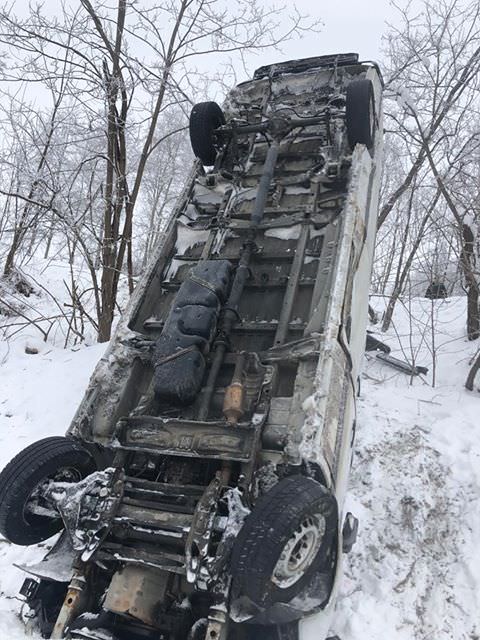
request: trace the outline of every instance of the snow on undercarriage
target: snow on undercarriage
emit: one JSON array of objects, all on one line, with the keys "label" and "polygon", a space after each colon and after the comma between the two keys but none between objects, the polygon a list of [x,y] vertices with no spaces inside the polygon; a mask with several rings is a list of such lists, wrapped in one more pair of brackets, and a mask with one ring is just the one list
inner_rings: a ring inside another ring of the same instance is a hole
[{"label": "snow on undercarriage", "polygon": [[11,542],[27,546],[64,530],[55,546],[40,563],[24,568],[35,577],[26,580],[22,592],[37,616],[44,637],[79,639],[245,640],[259,636],[289,640],[298,636],[298,620],[314,611],[321,614],[317,626],[319,637],[327,637],[338,583],[342,553],[352,546],[357,521],[343,509],[353,444],[355,391],[365,339],[369,283],[376,223],[381,153],[381,79],[375,66],[360,63],[354,53],[266,66],[230,93],[223,109],[211,101],[194,106],[190,120],[190,138],[198,160],[149,270],[137,288],[110,347],[97,368],[66,437],[53,437],[38,441],[20,453],[0,474],[0,530]]}]

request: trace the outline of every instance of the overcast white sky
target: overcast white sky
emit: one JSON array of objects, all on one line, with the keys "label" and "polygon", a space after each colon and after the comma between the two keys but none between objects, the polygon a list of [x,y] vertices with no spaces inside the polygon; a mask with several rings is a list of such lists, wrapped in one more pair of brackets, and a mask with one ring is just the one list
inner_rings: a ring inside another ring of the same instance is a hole
[{"label": "overcast white sky", "polygon": [[[395,22],[397,13],[388,0],[370,0],[366,2],[358,0],[296,0],[295,4],[302,14],[307,14],[323,22],[320,33],[312,33],[301,39],[285,43],[282,47],[283,53],[273,51],[247,57],[248,65],[251,70],[270,63],[286,60],[326,54],[354,52],[360,54],[360,59],[380,61],[380,52],[381,38],[386,29],[385,20]],[[206,56],[202,59],[196,58],[194,62],[198,69],[209,69],[216,64],[215,57]],[[27,14],[29,0],[14,0],[14,11],[21,16]],[[273,4],[286,6],[285,15],[289,14],[289,7],[293,4],[287,0],[259,0],[269,7]],[[43,102],[42,91],[36,88],[30,96],[38,103]],[[44,6],[47,11],[54,10],[58,0],[44,0]],[[239,65],[237,81],[246,80],[246,74]],[[72,6],[79,4],[79,0],[65,0]],[[400,0],[401,5],[406,0]],[[209,98],[216,99],[216,95]]]},{"label": "overcast white sky", "polygon": [[[285,45],[285,58],[295,58],[341,52],[358,52],[363,59],[378,58],[381,36],[385,28],[385,20],[395,18],[395,11],[388,0],[295,0],[295,4],[302,14],[308,14],[325,22],[320,34],[314,34],[299,41],[289,43]],[[14,5],[15,11],[20,15],[26,13],[30,0],[15,0]],[[271,6],[273,2],[278,5],[285,5],[287,13],[289,5],[294,4],[288,0],[259,0],[267,6]],[[57,0],[44,0],[45,8],[50,9],[57,5]],[[68,4],[74,6],[79,0],[67,0]]]},{"label": "overcast white sky", "polygon": [[299,42],[286,44],[284,48],[288,58],[303,57],[343,52],[358,52],[362,59],[371,59],[378,60],[381,36],[385,29],[385,20],[394,21],[396,12],[388,0],[297,0],[295,4],[302,13],[308,13],[324,22],[321,33],[310,36]]}]

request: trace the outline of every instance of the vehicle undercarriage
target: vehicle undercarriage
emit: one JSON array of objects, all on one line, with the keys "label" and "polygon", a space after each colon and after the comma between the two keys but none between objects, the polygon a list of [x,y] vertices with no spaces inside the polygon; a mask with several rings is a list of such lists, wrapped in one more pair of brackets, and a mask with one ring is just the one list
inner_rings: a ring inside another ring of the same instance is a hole
[{"label": "vehicle undercarriage", "polygon": [[66,437],[41,440],[19,454],[0,475],[0,530],[12,543],[31,544],[63,531],[43,562],[24,568],[30,575],[21,589],[45,637],[100,640],[234,640],[299,638],[303,616],[317,614],[320,639],[328,635],[343,554],[354,544],[357,522],[343,507],[354,438],[357,379],[365,341],[369,283],[377,214],[381,148],[381,78],[374,64],[360,63],[355,53],[264,66],[230,93],[222,109],[210,101],[194,107],[190,121],[191,144],[198,158],[151,265],[135,291],[105,357],[100,361]]}]

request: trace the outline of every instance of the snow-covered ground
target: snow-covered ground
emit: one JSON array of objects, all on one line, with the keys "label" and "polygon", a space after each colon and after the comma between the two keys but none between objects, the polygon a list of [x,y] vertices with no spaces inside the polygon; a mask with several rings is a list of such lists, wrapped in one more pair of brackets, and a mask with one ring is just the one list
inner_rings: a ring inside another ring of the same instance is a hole
[{"label": "snow-covered ground", "polygon": [[[395,325],[383,339],[392,346],[392,354],[400,357],[416,355],[416,363],[431,367],[428,376],[412,379],[370,359],[364,368],[359,413],[356,450],[351,477],[351,510],[360,520],[359,540],[346,562],[342,593],[334,628],[341,640],[477,640],[480,636],[480,552],[480,393],[466,391],[464,386],[469,360],[479,346],[465,339],[465,298],[433,302],[422,299],[413,301],[410,307],[396,310]],[[432,389],[431,316],[437,346],[436,386]]]},{"label": "snow-covered ground", "polygon": [[[356,450],[351,479],[350,510],[360,518],[360,535],[356,546],[346,560],[343,585],[333,632],[343,640],[478,640],[480,600],[480,430],[480,394],[467,392],[463,385],[468,369],[468,362],[478,345],[465,341],[465,300],[461,298],[435,302],[414,300],[409,308],[397,309],[394,326],[383,339],[399,357],[416,358],[417,363],[431,367],[428,376],[412,379],[377,362],[372,355],[366,358],[359,409]],[[39,339],[31,332],[17,334],[16,339],[0,346],[0,466],[8,462],[15,453],[36,439],[64,432],[81,397],[91,371],[104,350],[104,344],[68,350],[44,345],[39,355],[25,354],[26,341]],[[21,602],[16,596],[24,575],[12,566],[42,555],[44,548],[19,548],[0,540],[0,640],[38,639],[39,635],[26,630],[20,619]],[[432,389],[432,309],[436,354],[436,385]],[[306,625],[308,640],[318,640],[313,620]]]}]

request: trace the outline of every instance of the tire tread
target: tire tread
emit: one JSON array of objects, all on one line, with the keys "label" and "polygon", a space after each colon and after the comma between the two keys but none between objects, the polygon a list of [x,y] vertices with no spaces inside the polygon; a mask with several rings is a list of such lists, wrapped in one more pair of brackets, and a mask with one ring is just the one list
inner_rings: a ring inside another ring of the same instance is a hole
[{"label": "tire tread", "polygon": [[88,451],[72,438],[52,436],[33,443],[16,455],[7,465],[0,474],[0,533],[11,542],[22,545],[30,545],[54,534],[58,528],[52,526],[53,522],[47,523],[43,527],[48,534],[44,538],[42,532],[24,522],[23,527],[19,526],[17,514],[20,505],[24,499],[25,489],[38,474],[40,480],[42,472],[48,475],[48,470],[56,465],[67,456],[74,456],[75,462],[85,469],[94,468],[93,460]]},{"label": "tire tread", "polygon": [[[303,476],[291,476],[280,481],[268,492],[259,498],[252,513],[248,516],[235,542],[231,563],[236,593],[247,595],[252,601],[261,606],[267,605],[272,595],[272,590],[266,587],[270,579],[271,573],[278,557],[278,549],[281,549],[311,505],[324,500],[327,510],[335,502],[328,490],[314,480]],[[288,602],[304,585],[304,578],[290,587],[281,591],[281,595]]]}]

